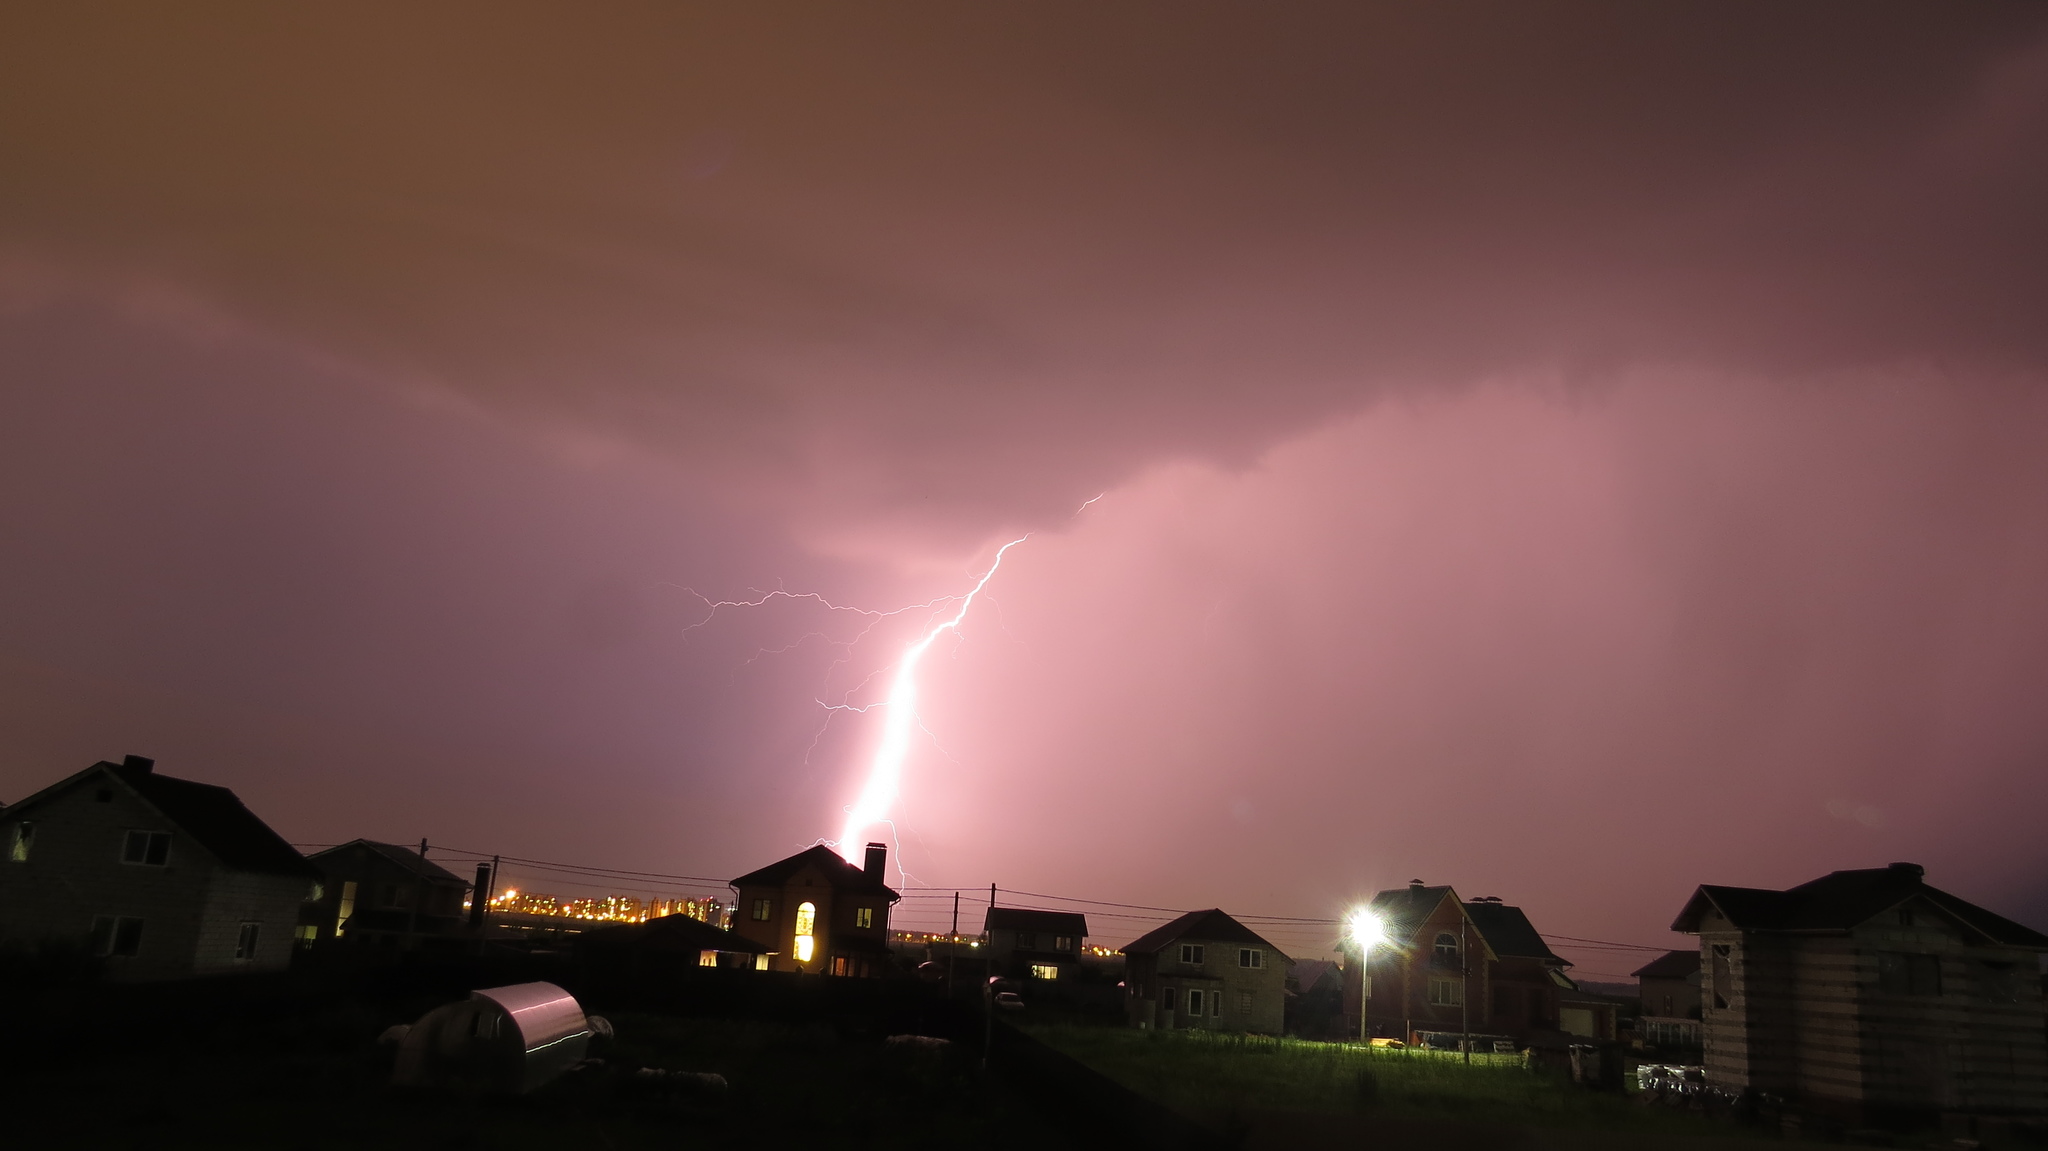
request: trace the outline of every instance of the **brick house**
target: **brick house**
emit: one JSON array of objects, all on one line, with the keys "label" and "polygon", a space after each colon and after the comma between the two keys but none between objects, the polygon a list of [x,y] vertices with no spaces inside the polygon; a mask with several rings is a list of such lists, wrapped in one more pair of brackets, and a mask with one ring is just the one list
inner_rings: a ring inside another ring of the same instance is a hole
[{"label": "brick house", "polygon": [[1641,1008],[1640,1029],[1643,1039],[1652,1045],[1668,1048],[1698,1048],[1701,1043],[1701,965],[1699,951],[1670,951],[1631,973],[1638,981]]},{"label": "brick house", "polygon": [[987,936],[987,958],[993,972],[1013,977],[1052,980],[1071,977],[1078,964],[1088,928],[1084,914],[1019,908],[990,907],[985,915],[984,930]]},{"label": "brick house", "polygon": [[1292,960],[1268,941],[1218,909],[1187,913],[1125,946],[1127,1015],[1134,1026],[1164,1030],[1195,1028],[1280,1034],[1284,1027],[1286,981]]},{"label": "brick house", "polygon": [[1784,891],[1702,885],[1687,902],[1671,928],[1700,938],[1704,1058],[1708,1082],[1730,1089],[1751,1089],[1794,1098],[1857,1120],[1926,1119],[1939,1111],[2020,1114],[2048,1111],[2048,1047],[2037,957],[2048,950],[2047,936],[1928,885],[1918,864],[1896,863],[1885,868],[1839,871]]},{"label": "brick house", "polygon": [[362,946],[407,950],[427,941],[442,941],[468,934],[462,903],[472,885],[410,848],[360,839],[315,853],[307,859],[323,874],[323,897],[302,909],[300,938],[307,942],[341,941]]},{"label": "brick house", "polygon": [[884,883],[887,846],[872,842],[865,847],[864,867],[854,867],[831,848],[820,844],[731,881],[738,898],[731,931],[765,950],[768,969],[860,977],[880,977],[890,966],[888,923],[891,906],[901,897]]},{"label": "brick house", "polygon": [[119,764],[102,761],[0,812],[0,942],[30,946],[76,946],[104,962],[109,979],[145,980],[282,969],[289,964],[300,907],[316,894],[321,873],[242,804],[230,789],[156,775],[152,759],[131,755]]},{"label": "brick house", "polygon": [[1360,967],[1354,950],[1347,951],[1343,1010],[1348,1036],[1358,1036],[1362,1004],[1371,1037],[1417,1042],[1424,1033],[1510,1038],[1521,1044],[1560,1036],[1561,996],[1577,990],[1564,971],[1570,964],[1550,950],[1523,911],[1494,897],[1463,901],[1452,887],[1415,883],[1377,893],[1368,905],[1385,926],[1386,942],[1374,949],[1368,969]]}]

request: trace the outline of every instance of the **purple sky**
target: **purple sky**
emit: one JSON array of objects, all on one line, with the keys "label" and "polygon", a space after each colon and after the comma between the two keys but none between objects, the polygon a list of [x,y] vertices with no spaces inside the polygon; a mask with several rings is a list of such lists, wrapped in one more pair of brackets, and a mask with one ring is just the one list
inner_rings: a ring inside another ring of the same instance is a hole
[{"label": "purple sky", "polygon": [[[0,800],[106,756],[153,753],[167,773],[229,784],[292,840],[409,839],[616,867],[731,876],[836,832],[880,731],[876,714],[827,716],[817,701],[867,703],[924,615],[883,622],[794,602],[706,617],[704,602],[780,586],[882,610],[966,591],[1002,542],[1028,531],[960,629],[925,661],[925,740],[906,766],[899,854],[914,882],[1327,917],[1374,888],[1418,877],[1523,904],[1547,932],[1654,944],[1695,883],[1789,885],[1834,868],[1919,860],[1939,886],[2048,926],[2048,450],[2048,12],[2036,5],[1738,4],[916,7],[514,7],[173,10],[72,5],[0,15],[0,648]],[[1116,945],[1144,924],[1101,919],[1097,937]],[[1277,941],[1306,955],[1328,942],[1309,929]],[[1635,965],[1582,953],[1584,974]]]}]

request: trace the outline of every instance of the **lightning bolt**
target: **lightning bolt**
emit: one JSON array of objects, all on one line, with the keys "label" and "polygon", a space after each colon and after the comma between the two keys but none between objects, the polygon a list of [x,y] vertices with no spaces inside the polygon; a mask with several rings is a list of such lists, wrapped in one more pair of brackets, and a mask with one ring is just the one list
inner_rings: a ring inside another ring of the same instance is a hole
[{"label": "lightning bolt", "polygon": [[998,571],[1007,552],[1030,537],[1028,533],[1001,546],[992,563],[969,592],[960,598],[952,616],[930,627],[923,636],[911,644],[897,662],[884,708],[882,737],[871,760],[867,779],[856,801],[847,809],[846,819],[836,846],[842,855],[855,864],[868,828],[885,820],[900,790],[902,770],[913,742],[913,732],[922,727],[917,711],[919,688],[917,674],[921,661],[941,635],[957,630],[978,596]]}]

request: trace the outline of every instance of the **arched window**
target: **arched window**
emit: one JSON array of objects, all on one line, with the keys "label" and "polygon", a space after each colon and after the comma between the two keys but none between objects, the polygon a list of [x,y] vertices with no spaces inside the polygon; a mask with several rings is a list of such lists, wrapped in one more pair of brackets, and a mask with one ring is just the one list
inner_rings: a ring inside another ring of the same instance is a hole
[{"label": "arched window", "polygon": [[1449,933],[1440,933],[1435,937],[1434,950],[1434,962],[1438,967],[1457,967],[1459,963],[1459,943],[1457,937]]},{"label": "arched window", "polygon": [[794,948],[797,961],[803,963],[810,962],[815,952],[814,936],[815,932],[816,909],[813,903],[807,901],[799,904],[796,913],[794,936]]}]

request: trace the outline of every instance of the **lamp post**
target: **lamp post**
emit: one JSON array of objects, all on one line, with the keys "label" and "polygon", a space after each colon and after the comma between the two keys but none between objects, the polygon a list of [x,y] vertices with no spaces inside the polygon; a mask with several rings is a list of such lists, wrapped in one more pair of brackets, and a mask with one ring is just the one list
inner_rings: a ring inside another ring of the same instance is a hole
[{"label": "lamp post", "polygon": [[1372,948],[1385,940],[1385,924],[1380,917],[1368,910],[1359,909],[1352,912],[1347,919],[1348,933],[1358,949],[1360,960],[1360,1042],[1369,1044],[1369,1001],[1370,979],[1369,961]]}]

